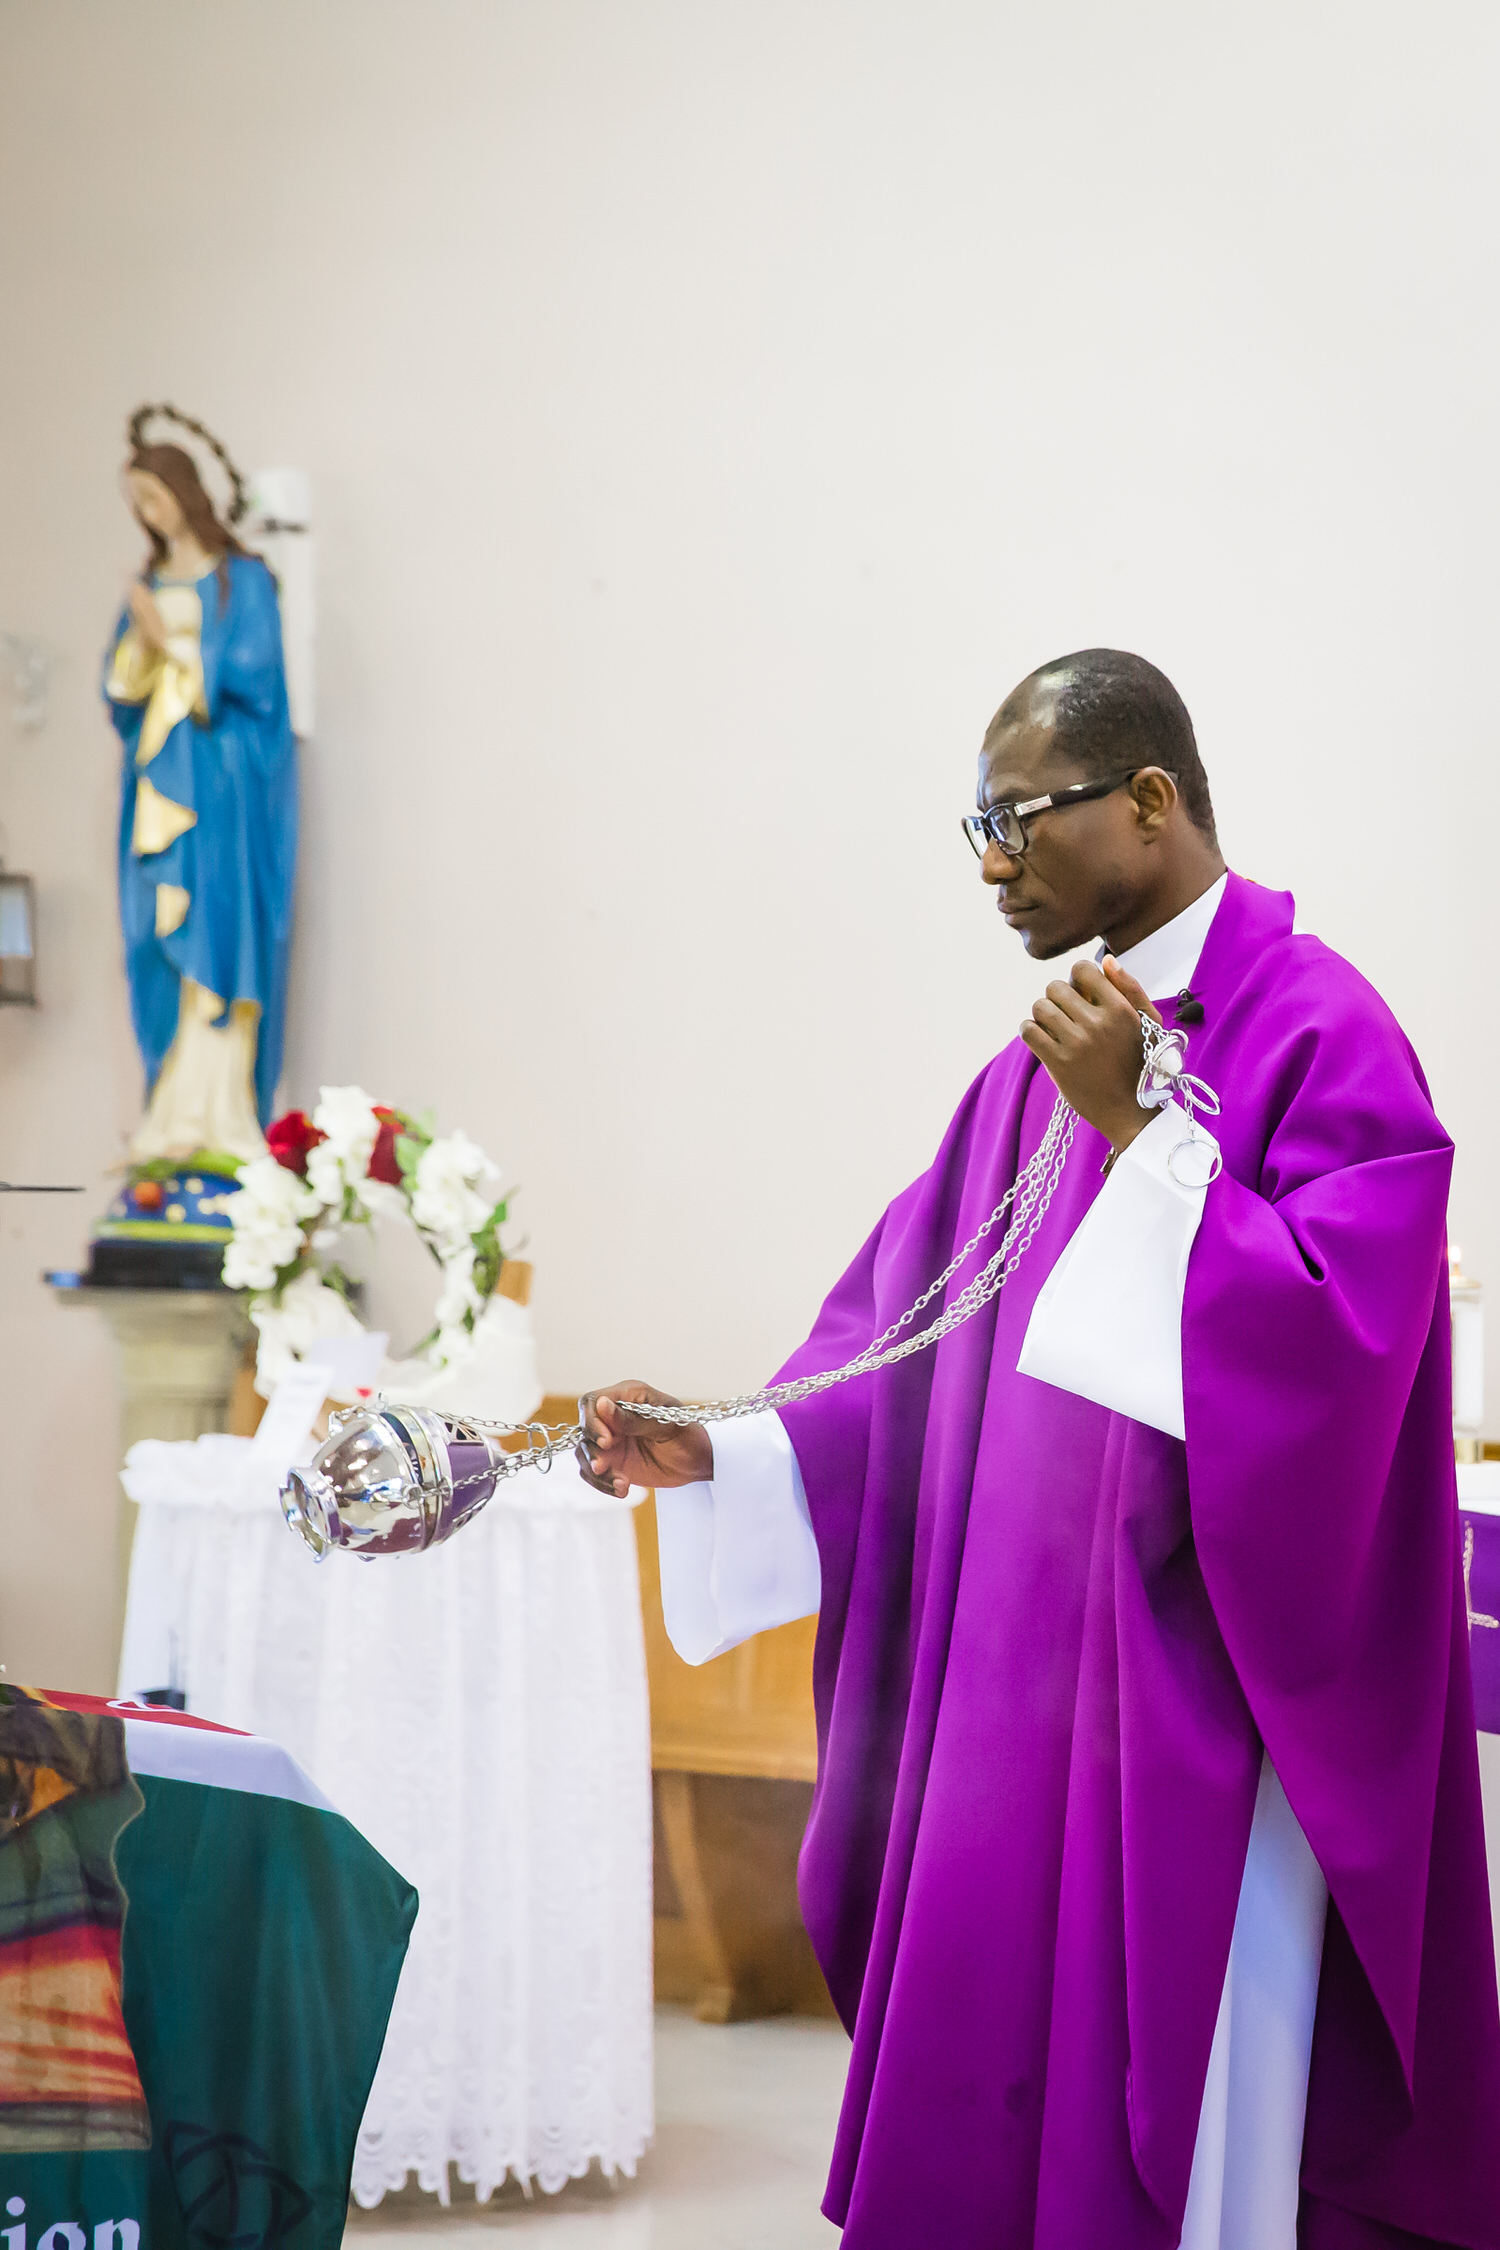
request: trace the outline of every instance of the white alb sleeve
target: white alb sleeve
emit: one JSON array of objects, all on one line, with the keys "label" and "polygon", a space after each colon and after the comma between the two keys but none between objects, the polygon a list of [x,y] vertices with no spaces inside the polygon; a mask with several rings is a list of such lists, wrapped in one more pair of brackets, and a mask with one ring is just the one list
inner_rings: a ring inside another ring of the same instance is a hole
[{"label": "white alb sleeve", "polygon": [[1188,1152],[1189,1121],[1179,1105],[1169,1102],[1116,1160],[1094,1205],[1064,1249],[1038,1295],[1018,1363],[1019,1371],[1181,1438],[1185,1432],[1182,1376],[1181,1315],[1188,1260],[1201,1218],[1216,1141],[1200,1124],[1193,1129],[1196,1145]]},{"label": "white alb sleeve", "polygon": [[767,1413],[712,1426],[713,1480],[657,1491],[656,1504],[662,1602],[666,1630],[675,1649],[688,1663],[701,1664],[759,1632],[817,1612],[821,1599],[820,1567],[801,1472],[781,1417]]}]

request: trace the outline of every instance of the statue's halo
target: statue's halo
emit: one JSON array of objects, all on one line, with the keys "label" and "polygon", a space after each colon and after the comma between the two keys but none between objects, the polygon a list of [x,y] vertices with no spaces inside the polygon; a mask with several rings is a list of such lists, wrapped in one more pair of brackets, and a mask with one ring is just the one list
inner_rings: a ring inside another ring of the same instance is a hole
[{"label": "statue's halo", "polygon": [[[141,404],[130,417],[127,426],[127,441],[133,453],[154,441],[150,433],[153,423],[171,424],[176,441],[191,440],[184,447],[193,457],[222,522],[231,529],[245,517],[249,498],[246,482],[224,445],[200,422],[183,414],[167,402]],[[227,479],[228,499],[212,488]],[[212,480],[202,474],[210,459],[214,470]],[[163,441],[164,433],[158,433],[155,442]]]}]

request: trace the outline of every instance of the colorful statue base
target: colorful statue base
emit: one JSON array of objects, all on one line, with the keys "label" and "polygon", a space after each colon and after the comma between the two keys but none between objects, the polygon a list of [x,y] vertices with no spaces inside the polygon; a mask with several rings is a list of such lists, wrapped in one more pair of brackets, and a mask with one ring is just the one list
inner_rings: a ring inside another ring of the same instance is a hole
[{"label": "colorful statue base", "polygon": [[130,1178],[92,1234],[84,1283],[95,1287],[222,1289],[222,1262],[232,1229],[227,1206],[239,1183],[233,1174],[187,1167],[164,1176],[142,1175]]}]

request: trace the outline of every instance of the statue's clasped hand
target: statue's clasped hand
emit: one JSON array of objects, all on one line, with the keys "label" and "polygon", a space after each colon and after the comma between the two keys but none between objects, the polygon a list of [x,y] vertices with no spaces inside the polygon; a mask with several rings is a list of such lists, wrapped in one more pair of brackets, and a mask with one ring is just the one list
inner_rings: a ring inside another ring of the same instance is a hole
[{"label": "statue's clasped hand", "polygon": [[160,651],[166,647],[166,627],[159,607],[149,588],[137,579],[131,582],[127,590],[126,604],[133,624],[140,638],[148,647]]}]

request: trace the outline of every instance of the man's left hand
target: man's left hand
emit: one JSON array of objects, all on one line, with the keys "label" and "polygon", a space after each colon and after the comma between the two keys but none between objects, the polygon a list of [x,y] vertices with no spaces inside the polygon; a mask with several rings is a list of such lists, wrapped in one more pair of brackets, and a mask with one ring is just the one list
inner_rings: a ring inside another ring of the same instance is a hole
[{"label": "man's left hand", "polygon": [[1155,1114],[1139,1107],[1135,1095],[1144,1053],[1139,1015],[1144,1012],[1160,1023],[1159,1014],[1139,983],[1107,956],[1102,965],[1088,960],[1075,965],[1069,981],[1054,980],[1021,1027],[1020,1037],[1047,1070],[1065,1100],[1119,1152],[1129,1145]]}]

